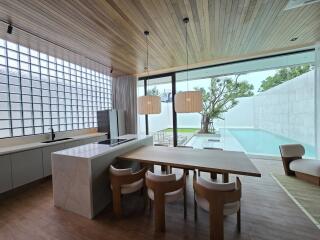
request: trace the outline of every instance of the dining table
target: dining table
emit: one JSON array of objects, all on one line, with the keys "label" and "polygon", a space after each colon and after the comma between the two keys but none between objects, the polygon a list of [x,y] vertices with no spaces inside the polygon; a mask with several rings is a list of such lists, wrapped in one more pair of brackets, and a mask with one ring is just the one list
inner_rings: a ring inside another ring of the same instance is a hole
[{"label": "dining table", "polygon": [[[261,174],[249,157],[244,152],[236,151],[226,151],[207,149],[200,149],[177,147],[155,146],[143,146],[134,150],[119,156],[118,159],[121,160],[137,161],[144,165],[150,166],[157,165],[164,165],[168,167],[202,171],[213,173],[219,173],[224,175],[224,180],[229,180],[229,174],[257,177],[261,177]],[[155,215],[163,214],[160,216],[155,216],[155,225],[156,229],[161,229],[165,224],[164,211],[155,211]]]},{"label": "dining table", "polygon": [[244,175],[246,176],[261,177],[261,174],[248,156],[244,152],[236,151],[225,151],[206,149],[200,149],[175,147],[155,146],[144,146],[117,157],[120,160],[130,160],[139,162],[148,165],[163,165],[178,168],[194,170],[196,169],[200,171],[227,174]]}]

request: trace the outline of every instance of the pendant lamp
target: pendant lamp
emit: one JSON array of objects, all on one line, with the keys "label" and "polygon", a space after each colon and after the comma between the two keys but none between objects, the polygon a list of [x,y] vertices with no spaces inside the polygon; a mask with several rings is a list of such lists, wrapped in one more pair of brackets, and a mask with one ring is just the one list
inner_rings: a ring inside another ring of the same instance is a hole
[{"label": "pendant lamp", "polygon": [[188,30],[187,26],[189,21],[189,18],[184,18],[183,21],[185,23],[186,31],[186,51],[187,69],[186,74],[187,72],[187,91],[181,92],[175,94],[175,111],[178,113],[186,113],[201,112],[203,108],[202,101],[202,93],[199,91],[189,91],[188,86],[189,75],[188,74]]},{"label": "pendant lamp", "polygon": [[[161,113],[161,100],[159,96],[155,96],[145,95],[147,96],[142,96],[138,97],[137,102],[137,108],[138,114],[145,115],[153,114],[157,114]],[[146,61],[146,65],[145,69],[147,72],[147,81],[149,77],[149,49],[148,51],[149,45],[148,39],[149,33],[149,31],[145,31],[144,34],[146,38],[147,52]]]}]

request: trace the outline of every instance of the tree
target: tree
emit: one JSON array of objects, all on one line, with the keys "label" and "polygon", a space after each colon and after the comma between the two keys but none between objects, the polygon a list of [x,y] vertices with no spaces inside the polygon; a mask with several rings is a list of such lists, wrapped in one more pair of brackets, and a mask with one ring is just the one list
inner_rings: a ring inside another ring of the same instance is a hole
[{"label": "tree", "polygon": [[156,87],[155,85],[151,90],[147,90],[147,95],[152,96],[160,96],[160,92],[159,91]]},{"label": "tree", "polygon": [[311,70],[311,68],[309,64],[305,64],[303,65],[291,67],[283,68],[277,71],[274,76],[269,76],[264,80],[262,82],[260,87],[258,91],[262,92],[274,87],[283,83]]},{"label": "tree", "polygon": [[202,92],[203,100],[203,109],[201,113],[202,116],[201,133],[209,133],[209,125],[211,120],[216,119],[223,119],[222,114],[235,106],[238,102],[236,99],[239,97],[246,97],[254,95],[253,91],[254,86],[246,81],[238,82],[239,74],[234,81],[230,78],[224,79],[215,78],[211,78],[210,87],[209,85],[208,91],[203,88],[196,88],[196,90],[200,90]]}]

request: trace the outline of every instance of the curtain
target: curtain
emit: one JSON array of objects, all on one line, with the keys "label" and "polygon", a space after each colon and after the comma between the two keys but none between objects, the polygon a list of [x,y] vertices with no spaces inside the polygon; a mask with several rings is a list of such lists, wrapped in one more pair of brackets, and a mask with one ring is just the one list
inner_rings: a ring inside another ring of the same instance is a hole
[{"label": "curtain", "polygon": [[126,76],[122,76],[113,78],[112,85],[113,108],[116,109],[125,111],[125,122],[126,126],[125,126],[127,134],[137,134],[137,77],[128,75]]}]

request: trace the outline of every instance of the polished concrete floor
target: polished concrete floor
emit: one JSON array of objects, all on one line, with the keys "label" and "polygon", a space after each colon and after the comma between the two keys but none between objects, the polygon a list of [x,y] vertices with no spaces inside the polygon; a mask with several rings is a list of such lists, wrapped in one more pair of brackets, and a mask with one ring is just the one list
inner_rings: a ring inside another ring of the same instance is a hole
[{"label": "polished concrete floor", "polygon": [[[139,194],[124,197],[123,201],[125,216],[121,219],[116,219],[113,215],[110,207],[106,209],[93,220],[86,219],[78,215],[53,207],[51,180],[47,180],[5,197],[0,200],[0,240],[21,239],[26,240],[50,239],[61,240],[65,239],[72,240],[106,239],[110,240],[116,239],[209,239],[208,216],[207,212],[199,211],[198,222],[194,223],[193,210],[192,174],[188,178],[188,220],[183,220],[183,202],[166,205],[166,233],[154,233],[153,218],[148,209],[144,209],[143,200]],[[270,175],[271,172],[282,173],[282,165],[280,161],[272,160],[256,160],[252,160],[262,173],[262,178],[246,177],[241,177],[243,185],[242,208],[242,231],[239,235],[236,230],[236,216],[229,216],[225,218],[225,239],[279,239],[296,240],[320,239],[320,231],[293,202],[276,183]]]}]

